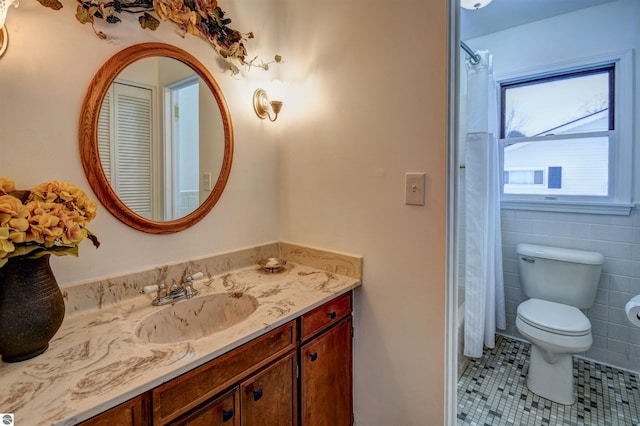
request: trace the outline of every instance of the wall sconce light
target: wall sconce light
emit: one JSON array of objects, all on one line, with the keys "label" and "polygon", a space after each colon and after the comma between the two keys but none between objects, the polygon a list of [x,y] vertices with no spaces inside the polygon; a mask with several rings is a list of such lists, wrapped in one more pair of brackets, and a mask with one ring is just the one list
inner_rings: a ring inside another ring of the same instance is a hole
[{"label": "wall sconce light", "polygon": [[18,0],[0,0],[0,57],[4,54],[8,46],[8,34],[5,24],[7,14],[9,6],[14,5],[14,7],[18,7]]},{"label": "wall sconce light", "polygon": [[[275,122],[277,119],[278,115],[282,108],[284,102],[276,100],[270,101],[265,90],[260,88],[254,92],[253,103],[254,109],[258,117],[262,119],[269,118],[270,121]],[[272,118],[269,111],[270,109],[274,112],[274,117]]]}]

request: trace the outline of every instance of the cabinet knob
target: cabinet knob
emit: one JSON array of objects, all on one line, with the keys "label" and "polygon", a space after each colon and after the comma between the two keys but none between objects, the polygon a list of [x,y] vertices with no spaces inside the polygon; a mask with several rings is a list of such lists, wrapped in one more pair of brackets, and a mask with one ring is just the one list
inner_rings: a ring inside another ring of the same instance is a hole
[{"label": "cabinet knob", "polygon": [[336,312],[334,311],[328,313],[329,318],[332,320],[336,318]]},{"label": "cabinet knob", "polygon": [[309,357],[312,362],[316,361],[316,360],[318,356],[317,352],[313,352],[315,353],[311,353],[310,352]]},{"label": "cabinet knob", "polygon": [[225,422],[229,420],[233,417],[234,413],[234,411],[233,409],[225,410],[223,408],[222,412],[222,416],[223,422]]},{"label": "cabinet knob", "polygon": [[257,390],[255,390],[253,392],[254,401],[258,401],[263,395],[263,391],[261,388]]}]

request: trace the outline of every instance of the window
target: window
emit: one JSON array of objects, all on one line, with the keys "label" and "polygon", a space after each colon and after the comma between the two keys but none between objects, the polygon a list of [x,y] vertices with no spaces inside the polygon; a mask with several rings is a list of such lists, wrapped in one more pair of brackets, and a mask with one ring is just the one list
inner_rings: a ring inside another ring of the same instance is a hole
[{"label": "window", "polygon": [[[503,205],[512,208],[561,211],[583,211],[622,214],[628,214],[630,208],[631,188],[631,126],[632,118],[630,98],[625,92],[631,92],[629,53],[593,63],[579,64],[573,67],[521,76],[500,82],[500,135],[502,146]],[[587,211],[583,206],[592,206]]]},{"label": "window", "polygon": [[[544,177],[544,169],[526,169],[522,170],[514,169],[509,170],[505,168],[503,175],[505,188],[509,186],[513,188],[513,187],[526,185],[528,187],[539,187],[543,186],[545,182]],[[519,191],[511,189],[514,193]]]},{"label": "window", "polygon": [[551,167],[543,168],[542,167],[535,169],[525,169],[521,170],[515,169],[504,170],[503,175],[504,193],[541,194],[547,193],[546,188],[557,189],[562,188],[562,167]]}]

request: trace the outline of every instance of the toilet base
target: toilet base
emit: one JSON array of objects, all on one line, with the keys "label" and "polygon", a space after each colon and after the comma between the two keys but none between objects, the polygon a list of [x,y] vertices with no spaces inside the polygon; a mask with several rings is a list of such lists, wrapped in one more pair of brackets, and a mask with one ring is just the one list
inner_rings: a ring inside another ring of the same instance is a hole
[{"label": "toilet base", "polygon": [[527,379],[527,387],[534,393],[542,397],[557,403],[565,405],[570,405],[575,402],[572,354],[556,354],[553,363],[549,363],[545,359],[543,351],[538,346],[531,344],[530,364]]}]

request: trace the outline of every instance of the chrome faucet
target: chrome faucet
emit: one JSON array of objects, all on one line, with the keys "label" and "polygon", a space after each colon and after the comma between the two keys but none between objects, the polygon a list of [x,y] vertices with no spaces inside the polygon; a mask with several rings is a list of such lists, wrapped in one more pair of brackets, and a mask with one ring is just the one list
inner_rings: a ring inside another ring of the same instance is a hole
[{"label": "chrome faucet", "polygon": [[152,305],[159,306],[170,304],[186,299],[191,299],[199,292],[193,288],[193,281],[203,278],[204,275],[201,271],[186,278],[184,284],[178,284],[175,279],[171,281],[173,283],[168,291],[164,283],[144,287],[139,293],[147,294],[157,292],[156,297],[152,300]]}]

